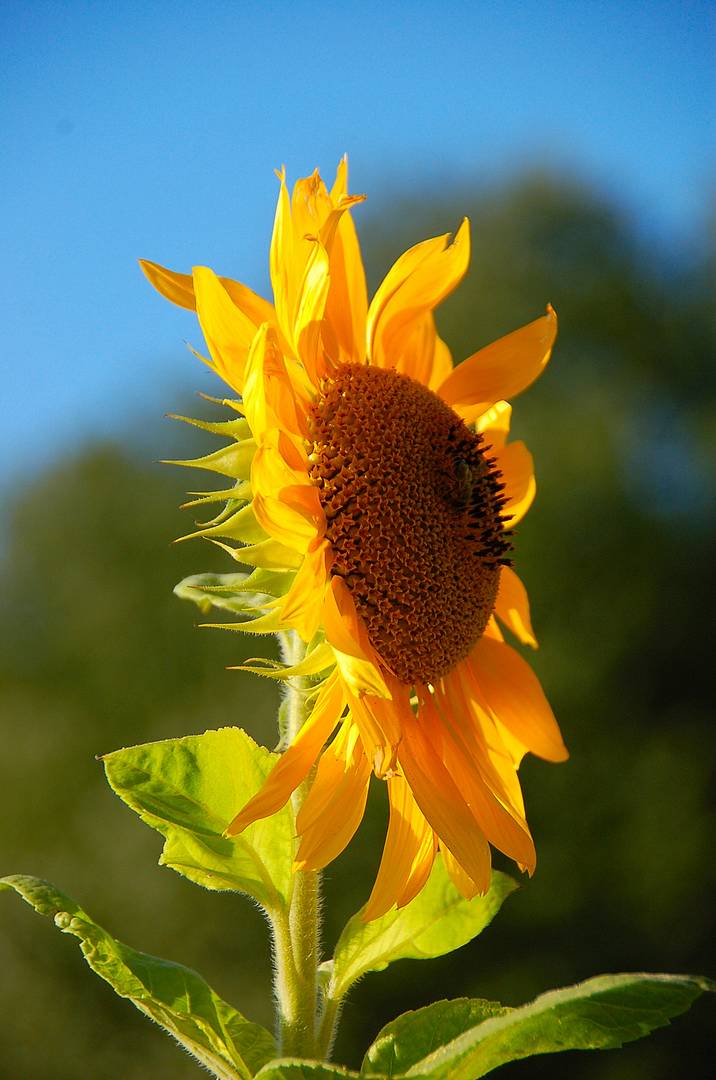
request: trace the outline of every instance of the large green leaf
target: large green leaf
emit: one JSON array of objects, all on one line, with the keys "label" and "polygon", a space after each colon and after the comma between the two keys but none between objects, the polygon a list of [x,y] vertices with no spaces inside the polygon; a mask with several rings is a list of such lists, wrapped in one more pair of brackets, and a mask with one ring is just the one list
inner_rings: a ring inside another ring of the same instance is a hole
[{"label": "large green leaf", "polygon": [[166,838],[160,861],[196,883],[213,890],[240,890],[252,896],[270,913],[286,906],[291,895],[295,832],[290,805],[271,817],[257,821],[237,837],[225,838],[222,833],[238,811],[260,787],[277,758],[238,728],[226,728],[198,735],[135,746],[105,755],[103,759],[108,781],[120,798]]},{"label": "large green leaf", "polygon": [[642,1037],[688,1009],[701,992],[714,989],[714,984],[698,976],[646,974],[622,974],[596,977],[579,984],[543,994],[532,1003],[512,1010],[491,1002],[462,1000],[438,1002],[418,1011],[407,1013],[386,1026],[366,1053],[361,1072],[364,1077],[402,1076],[422,1077],[428,1080],[475,1080],[506,1063],[531,1056],[565,1050],[611,1049]]},{"label": "large green leaf", "polygon": [[360,1074],[339,1065],[299,1059],[280,1059],[267,1064],[257,1075],[256,1080],[345,1080],[350,1077],[359,1080]]},{"label": "large green leaf", "polygon": [[368,923],[362,922],[360,911],[347,923],[337,944],[334,959],[322,966],[327,996],[335,1000],[342,998],[354,982],[368,972],[382,970],[395,960],[407,958],[433,958],[452,951],[472,940],[489,924],[504,900],[517,886],[511,877],[494,871],[488,894],[468,901],[462,897],[450,880],[442,862],[438,857],[426,885],[413,901],[400,910],[392,910],[382,917]]},{"label": "large green leaf", "polygon": [[118,941],[97,924],[72,900],[49,884],[34,877],[15,875],[0,879],[0,889],[13,889],[39,913],[53,918],[57,928],[80,939],[82,951],[90,967],[114,989],[117,994],[130,1000],[137,1008],[164,1028],[187,1050],[222,1080],[247,1080],[276,1054],[273,1037],[262,1026],[250,1022],[217,995],[197,973],[186,967],[132,949]]}]

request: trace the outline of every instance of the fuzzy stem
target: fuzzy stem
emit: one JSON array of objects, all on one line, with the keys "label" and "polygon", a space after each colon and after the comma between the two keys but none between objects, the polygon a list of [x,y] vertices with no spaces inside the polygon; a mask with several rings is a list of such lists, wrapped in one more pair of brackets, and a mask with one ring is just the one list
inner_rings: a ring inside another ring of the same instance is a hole
[{"label": "fuzzy stem", "polygon": [[330,1060],[332,1050],[342,1006],[342,999],[326,998],[320,1020],[316,1042],[317,1057],[321,1060]]},{"label": "fuzzy stem", "polygon": [[[319,957],[319,874],[314,871],[306,872],[298,870],[294,875],[292,894],[288,912],[283,912],[273,920],[275,968],[275,989],[278,1013],[279,1051],[283,1056],[316,1057],[317,970]],[[287,692],[287,742],[291,742],[305,722],[307,711],[304,679],[292,679]],[[285,660],[291,664],[299,663],[305,654],[305,646],[296,632],[288,632],[280,636]],[[293,813],[297,816],[310,788],[310,776],[292,795]]]}]

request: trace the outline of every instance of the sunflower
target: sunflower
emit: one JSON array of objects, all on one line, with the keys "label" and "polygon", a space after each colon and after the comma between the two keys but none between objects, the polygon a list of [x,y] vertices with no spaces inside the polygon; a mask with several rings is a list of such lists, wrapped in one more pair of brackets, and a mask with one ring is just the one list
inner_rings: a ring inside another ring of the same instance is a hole
[{"label": "sunflower", "polygon": [[527,750],[555,763],[568,757],[558,727],[537,679],[521,655],[504,640],[500,623],[522,643],[536,648],[525,587],[510,565],[511,534],[534,500],[533,459],[521,441],[508,442],[512,397],[536,379],[549,359],[558,324],[553,310],[453,366],[448,348],[436,332],[433,310],[458,285],[469,264],[469,227],[419,243],[399,257],[368,304],[365,276],[351,210],[364,196],[348,195],[345,158],[329,192],[317,171],[288,190],[283,170],[270,252],[273,305],[245,286],[198,266],[189,277],[145,261],[142,266],[151,283],[170,301],[196,311],[209,351],[205,361],[239,397],[223,399],[236,417],[224,423],[199,425],[234,441],[193,464],[229,476],[232,486],[194,501],[224,501],[220,515],[194,533],[220,543],[239,562],[254,568],[245,585],[264,595],[263,614],[237,625],[252,632],[295,632],[306,645],[301,660],[273,672],[308,685],[312,696],[307,719],[258,792],[227,826],[231,835],[279,809],[311,774],[311,785],[297,818],[297,869],[320,870],[345,848],[362,819],[371,773],[386,782],[390,813],[385,847],[364,918],[371,919],[410,902],[427,880],[438,850],[457,889],[468,898],[489,887],[492,844],[531,874],[537,862],[516,770]]}]

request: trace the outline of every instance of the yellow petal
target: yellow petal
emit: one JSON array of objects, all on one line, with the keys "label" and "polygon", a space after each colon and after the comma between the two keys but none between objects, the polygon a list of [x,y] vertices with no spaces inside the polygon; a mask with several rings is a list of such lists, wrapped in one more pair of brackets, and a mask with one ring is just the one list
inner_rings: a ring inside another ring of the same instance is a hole
[{"label": "yellow petal", "polygon": [[448,347],[437,335],[434,318],[431,310],[414,321],[410,330],[405,336],[401,352],[394,365],[394,369],[432,388],[440,384],[452,368],[452,359]]},{"label": "yellow petal", "polygon": [[206,267],[195,267],[193,272],[194,288],[198,318],[218,374],[231,386],[240,393],[243,389],[245,368],[249,350],[256,332],[256,326],[245,314],[238,309],[213,271]]},{"label": "yellow petal", "polygon": [[311,713],[290,746],[281,756],[258,793],[248,802],[232,821],[225,832],[230,836],[238,834],[254,821],[277,812],[287,801],[293,791],[308,775],[323,745],[330,736],[339,719],[344,707],[343,690],[334,672],[323,684]]},{"label": "yellow petal", "polygon": [[342,578],[333,576],[326,592],[322,619],[327,639],[333,647],[348,655],[364,660],[372,661],[374,654],[367,641],[367,635],[360,625],[354,602]]},{"label": "yellow petal", "polygon": [[297,354],[305,364],[314,369],[316,365],[315,348],[317,337],[315,331],[311,332],[314,325],[319,324],[323,317],[330,284],[328,252],[317,239],[312,242],[310,251],[300,283],[296,300],[296,313],[294,317],[294,338]]},{"label": "yellow petal", "polygon": [[[510,429],[512,406],[507,401],[498,401],[485,412],[480,412],[475,419],[475,428],[476,432],[483,435],[486,447],[490,447],[494,449],[499,449],[503,447]],[[459,413],[468,422],[463,412]]]},{"label": "yellow petal", "polygon": [[457,285],[466,272],[470,254],[469,225],[465,219],[451,244],[446,244],[447,236],[436,238],[415,246],[399,258],[389,272],[370,305],[368,317],[369,354],[372,363],[382,367],[394,367],[400,359],[413,331],[415,322],[434,309]]},{"label": "yellow petal", "polygon": [[257,494],[271,498],[277,498],[284,488],[303,483],[307,486],[310,480],[305,469],[296,469],[286,461],[286,451],[290,451],[290,445],[278,428],[272,428],[262,437],[261,442],[254,454],[251,469],[251,480],[252,490]]},{"label": "yellow petal", "polygon": [[[262,324],[253,339],[248,354],[244,377],[244,407],[247,419],[256,438],[261,438],[269,430],[276,427],[297,438],[303,439],[307,436],[306,413],[308,402],[302,386],[294,384],[282,352],[277,332],[267,324]],[[290,370],[300,375],[300,369],[293,363]]]},{"label": "yellow petal", "polygon": [[294,185],[291,200],[291,214],[294,237],[302,238],[308,235],[317,236],[335,206],[317,169],[316,168],[311,176],[298,179]]},{"label": "yellow petal", "polygon": [[301,513],[289,506],[280,499],[256,493],[252,505],[256,519],[267,534],[285,546],[305,554],[311,543],[318,535],[316,527]]},{"label": "yellow petal", "polygon": [[536,676],[530,667],[514,649],[507,645],[482,637],[475,646],[468,661],[482,702],[509,731],[532,752],[547,760],[557,762],[567,760],[568,754],[552,711]]},{"label": "yellow petal", "polygon": [[379,697],[390,698],[391,694],[381,673],[377,658],[368,640],[366,632],[358,617],[354,603],[342,578],[332,577],[329,586],[325,591],[322,615],[322,621],[327,639],[334,649],[337,664],[346,685],[354,695],[369,693]]},{"label": "yellow petal", "polygon": [[[194,281],[192,276],[171,271],[159,264],[146,260],[139,260],[141,268],[152,285],[166,298],[177,305],[193,311],[197,310],[194,290]],[[220,276],[219,280],[236,306],[257,328],[262,322],[276,323],[276,315],[272,304],[245,285],[232,279]]]},{"label": "yellow petal", "polygon": [[378,288],[369,306],[367,317],[367,335],[368,355],[372,363],[387,366],[381,341],[383,324],[392,303],[402,287],[418,269],[421,264],[437,257],[444,251],[450,234],[445,234],[418,243],[402,254],[392,266]]},{"label": "yellow petal", "polygon": [[536,492],[536,485],[532,455],[521,440],[510,442],[502,449],[495,449],[491,456],[495,458],[496,467],[502,475],[502,481],[505,486],[503,493],[505,500],[503,515],[506,528],[512,528],[524,517],[533,502]]},{"label": "yellow petal", "polygon": [[354,695],[368,694],[390,699],[390,692],[378,666],[374,662],[345,653],[333,646],[336,663],[346,687]]},{"label": "yellow petal", "polygon": [[267,351],[275,352],[275,340],[270,333],[270,327],[263,323],[252,339],[247,355],[242,386],[245,413],[255,439],[263,439],[268,429],[276,425],[275,417],[269,411],[266,400],[266,380],[264,372]]},{"label": "yellow petal", "polygon": [[291,303],[291,273],[294,263],[294,245],[290,203],[285,178],[285,168],[279,173],[280,187],[270,249],[270,274],[278,322],[284,336],[289,343],[293,341],[293,325]]},{"label": "yellow petal", "polygon": [[[364,268],[355,226],[350,212],[342,213],[329,251],[330,265],[330,286],[326,305],[325,316],[335,336],[343,361],[360,363],[364,361],[366,352],[367,289]],[[335,184],[331,193],[334,204],[347,194],[347,161],[344,157],[339,165]]]},{"label": "yellow petal", "polygon": [[428,387],[435,391],[444,381],[448,374],[452,371],[453,363],[452,356],[449,347],[440,337],[436,335],[434,351],[430,374],[427,381]]},{"label": "yellow petal", "polygon": [[479,882],[475,882],[465,871],[446,847],[442,849],[442,858],[447,871],[453,883],[462,896],[469,900],[478,895],[483,895],[488,891],[491,877],[491,855],[489,846],[485,841],[484,848],[484,868],[483,876]]},{"label": "yellow petal", "polygon": [[[377,776],[382,777],[395,771],[396,751],[402,735],[399,719],[400,703],[395,695],[389,700],[378,697],[371,693],[357,694],[351,690],[346,696],[353,720],[358,730],[367,757]],[[400,687],[404,696],[407,704],[407,689]]]},{"label": "yellow petal", "polygon": [[346,762],[339,756],[340,746],[338,737],[322,756],[308,796],[297,818],[296,826],[301,839],[296,858],[296,868],[304,870],[318,870],[325,866],[342,852],[354,834],[363,816],[367,797],[370,767],[359,744],[354,746],[350,759]]},{"label": "yellow petal", "polygon": [[406,722],[404,736],[399,748],[399,760],[418,806],[443,843],[452,853],[468,875],[476,882],[484,877],[485,841],[472,813],[459,789],[428,738],[421,723],[415,718]]},{"label": "yellow petal", "polygon": [[504,641],[504,636],[500,629],[496,619],[493,614],[488,620],[487,624],[483,633],[487,636],[499,641]]},{"label": "yellow petal", "polygon": [[404,906],[419,890],[414,887],[421,879],[426,880],[433,863],[435,848],[434,833],[416,804],[408,785],[399,773],[387,781],[390,815],[386,839],[376,880],[367,904],[362,914],[362,919],[367,922],[384,915],[393,905]]},{"label": "yellow petal", "polygon": [[330,552],[330,547],[326,541],[320,541],[313,550],[309,549],[299,570],[282,604],[281,611],[282,621],[296,629],[304,641],[309,642],[315,634],[320,623],[324,594],[328,579],[328,559]]},{"label": "yellow petal", "polygon": [[425,716],[425,721],[436,750],[440,750],[446,768],[458,787],[486,839],[497,848],[516,861],[533,869],[536,861],[534,845],[526,822],[505,799],[501,799],[494,789],[495,774],[484,748],[465,738],[465,728],[449,710],[438,710],[429,698],[420,704]]},{"label": "yellow petal", "polygon": [[557,330],[557,319],[554,311],[549,305],[546,315],[519,329],[480,350],[457,366],[438,389],[438,395],[452,407],[480,405],[484,410],[498,400],[511,398],[531,384],[541,373],[549,359]]},{"label": "yellow petal", "polygon": [[509,566],[503,566],[500,572],[500,581],[495,606],[496,613],[502,621],[522,643],[537,649],[537,641],[533,631],[530,618],[529,599],[524,585],[516,573]]},{"label": "yellow petal", "polygon": [[474,688],[469,666],[464,662],[459,664],[445,681],[449,689],[448,699],[454,712],[458,729],[464,733],[469,751],[474,756],[484,780],[502,803],[513,810],[513,814],[519,821],[526,822],[524,802],[517,773],[517,769],[526,750],[525,746],[519,745],[483,706]]},{"label": "yellow petal", "polygon": [[171,271],[157,263],[146,260],[139,260],[140,266],[146,277],[158,292],[173,303],[189,310],[196,310],[193,281],[192,276]]}]

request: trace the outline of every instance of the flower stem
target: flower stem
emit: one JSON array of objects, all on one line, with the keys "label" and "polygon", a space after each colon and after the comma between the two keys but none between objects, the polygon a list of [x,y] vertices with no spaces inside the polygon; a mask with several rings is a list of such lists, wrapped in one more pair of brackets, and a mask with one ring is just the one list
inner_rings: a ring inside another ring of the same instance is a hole
[{"label": "flower stem", "polygon": [[321,1060],[330,1060],[342,1005],[342,1000],[333,998],[326,998],[319,1024],[316,1045],[317,1057]]},{"label": "flower stem", "polygon": [[[275,961],[275,990],[278,1014],[279,1052],[285,1056],[315,1057],[317,1032],[317,973],[319,954],[320,881],[318,872],[297,870],[294,875],[291,901],[287,912],[283,912],[273,920]],[[287,693],[287,743],[291,742],[302,726],[307,716],[305,680],[296,678],[291,680]],[[305,645],[294,631],[280,635],[285,662],[293,665],[299,663],[305,654]],[[307,795],[310,785],[310,776],[292,795],[292,807],[296,818]]]}]

